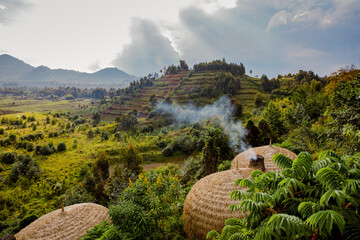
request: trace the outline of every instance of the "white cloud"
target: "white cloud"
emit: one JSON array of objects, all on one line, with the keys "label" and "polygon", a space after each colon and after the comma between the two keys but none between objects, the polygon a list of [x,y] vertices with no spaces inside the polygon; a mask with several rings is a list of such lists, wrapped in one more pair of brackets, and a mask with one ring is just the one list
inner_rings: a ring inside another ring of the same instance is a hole
[{"label": "white cloud", "polygon": [[157,72],[165,66],[172,64],[176,64],[178,60],[178,55],[171,45],[171,41],[160,33],[159,29],[153,21],[137,18],[133,20],[130,33],[132,42],[124,46],[123,50],[112,63],[121,69],[131,74],[144,76],[150,73]]},{"label": "white cloud", "polygon": [[269,22],[267,27],[267,31],[269,31],[273,28],[282,25],[286,25],[291,17],[291,14],[286,11],[287,10],[283,10],[278,12],[273,16],[272,16]]},{"label": "white cloud", "polygon": [[7,8],[7,7],[3,5],[0,4],[0,10],[8,9]]},{"label": "white cloud", "polygon": [[321,19],[320,24],[321,27],[329,27],[335,25],[341,25],[345,24],[349,21],[353,21],[355,17],[355,19],[359,19],[360,3],[360,1],[356,0],[333,0],[333,4],[332,8],[327,11],[326,12],[323,18]]}]

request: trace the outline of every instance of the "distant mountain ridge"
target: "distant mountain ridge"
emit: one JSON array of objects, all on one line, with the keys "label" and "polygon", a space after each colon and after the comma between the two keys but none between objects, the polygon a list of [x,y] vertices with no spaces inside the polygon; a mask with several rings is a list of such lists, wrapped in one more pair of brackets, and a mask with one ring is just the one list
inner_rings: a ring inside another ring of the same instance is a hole
[{"label": "distant mountain ridge", "polygon": [[130,83],[138,78],[129,74],[115,67],[109,68],[105,68],[93,73],[77,72],[79,71],[60,69],[51,69],[45,66],[34,67],[21,60],[4,53],[3,55],[0,55],[0,83],[1,87],[15,87],[19,86],[34,87],[56,87],[63,86],[87,88],[100,87],[113,87],[117,88],[122,87],[126,87]]}]

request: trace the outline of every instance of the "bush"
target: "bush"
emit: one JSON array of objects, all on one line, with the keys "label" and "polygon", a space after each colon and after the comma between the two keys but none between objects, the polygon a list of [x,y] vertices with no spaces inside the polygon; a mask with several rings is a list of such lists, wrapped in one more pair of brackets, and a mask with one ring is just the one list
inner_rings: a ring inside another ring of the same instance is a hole
[{"label": "bush", "polygon": [[55,152],[56,152],[56,150],[54,146],[50,143],[49,144],[41,146],[37,146],[35,149],[35,153],[39,155],[46,156],[50,155]]},{"label": "bush", "polygon": [[8,138],[10,142],[15,142],[16,140],[16,135],[12,134],[10,134]]},{"label": "bush", "polygon": [[87,136],[90,140],[91,139],[94,137],[94,132],[90,129],[87,134]]},{"label": "bush", "polygon": [[29,142],[27,142],[26,145],[26,149],[29,153],[30,152],[34,151],[34,144]]},{"label": "bush", "polygon": [[108,140],[110,136],[108,132],[107,131],[103,131],[105,132],[102,132],[101,139],[103,141]]},{"label": "bush", "polygon": [[109,222],[105,221],[97,225],[93,228],[87,231],[87,235],[79,239],[80,240],[88,240],[99,239],[104,233],[110,229],[111,225]]},{"label": "bush", "polygon": [[229,170],[231,167],[231,162],[233,161],[227,160],[224,161],[218,165],[217,171],[219,172],[222,171]]},{"label": "bush", "polygon": [[17,157],[15,153],[7,152],[9,153],[3,153],[1,156],[1,162],[5,163],[6,164],[13,164],[16,160],[17,162]]},{"label": "bush", "polygon": [[38,177],[40,173],[40,169],[38,163],[28,154],[24,155],[19,155],[18,160],[14,165],[11,170],[11,172],[9,176],[10,181],[14,183],[18,180],[20,176],[24,176],[30,180]]},{"label": "bush", "polygon": [[204,171],[203,164],[204,166],[203,159],[199,156],[195,158],[194,157],[190,157],[186,159],[181,171],[180,175],[181,177],[181,184],[187,186],[191,186],[197,182],[202,176]]},{"label": "bush", "polygon": [[173,156],[171,155],[174,153],[174,149],[172,144],[169,144],[169,145],[165,147],[162,151],[162,154],[167,157]]},{"label": "bush", "polygon": [[64,142],[62,142],[57,145],[57,150],[58,152],[65,151],[66,150],[66,146]]},{"label": "bush", "polygon": [[5,130],[2,128],[0,128],[0,134],[4,134]]}]

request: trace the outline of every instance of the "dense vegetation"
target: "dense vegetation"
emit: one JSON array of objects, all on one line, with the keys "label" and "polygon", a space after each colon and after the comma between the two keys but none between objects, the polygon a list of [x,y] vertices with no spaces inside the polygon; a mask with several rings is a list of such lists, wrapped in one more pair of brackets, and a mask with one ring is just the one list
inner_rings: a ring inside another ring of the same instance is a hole
[{"label": "dense vegetation", "polygon": [[[186,239],[182,219],[182,208],[186,195],[196,181],[209,174],[228,169],[237,152],[230,147],[229,137],[214,118],[195,124],[178,124],[175,118],[157,111],[156,106],[159,101],[177,104],[191,103],[198,107],[213,103],[221,96],[227,94],[234,108],[233,120],[241,120],[247,132],[244,140],[251,146],[265,145],[271,142],[300,154],[294,162],[279,156],[273,159],[284,168],[282,172],[265,174],[254,172],[251,179],[236,182],[250,188],[246,193],[237,192],[232,195],[243,202],[232,208],[251,212],[245,220],[229,219],[222,235],[211,232],[210,237],[228,239],[231,234],[245,238],[309,238],[328,239],[335,235],[343,238],[355,233],[353,226],[359,222],[357,201],[359,197],[359,162],[360,132],[360,71],[354,67],[342,69],[328,77],[320,77],[309,70],[269,79],[264,75],[259,79],[246,76],[244,65],[228,64],[224,59],[211,62],[196,64],[192,70],[183,60],[179,65],[166,68],[163,76],[149,75],[131,83],[129,87],[122,89],[79,89],[75,88],[41,89],[0,89],[1,93],[11,95],[1,99],[0,138],[0,236],[15,233],[39,217],[64,205],[86,202],[95,202],[110,208],[111,223],[106,221],[92,229],[84,239]],[[148,171],[149,168],[162,166],[169,162],[177,164]],[[23,112],[27,109],[29,105],[34,112]],[[68,105],[58,107],[61,101]],[[318,211],[324,215],[313,215]],[[23,100],[16,96],[28,98]]]},{"label": "dense vegetation", "polygon": [[231,197],[240,201],[240,203],[230,206],[230,210],[249,212],[245,219],[228,219],[221,235],[214,231],[209,232],[207,237],[213,239],[311,239],[358,239],[360,232],[358,227],[360,223],[359,207],[360,191],[360,155],[349,156],[349,155],[340,156],[330,151],[325,151],[320,154],[318,161],[314,161],[309,153],[301,152],[294,161],[281,154],[274,155],[273,161],[284,170],[278,172],[271,172],[263,173],[258,170],[253,171],[250,179],[238,179],[234,184],[248,189],[243,191],[235,191],[231,193]]}]

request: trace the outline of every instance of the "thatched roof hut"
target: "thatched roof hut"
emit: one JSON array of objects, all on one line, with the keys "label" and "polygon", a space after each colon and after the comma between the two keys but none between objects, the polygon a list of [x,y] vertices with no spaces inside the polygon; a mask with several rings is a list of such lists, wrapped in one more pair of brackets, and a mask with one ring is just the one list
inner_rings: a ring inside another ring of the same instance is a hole
[{"label": "thatched roof hut", "polygon": [[226,219],[231,218],[242,218],[247,215],[239,211],[229,211],[229,205],[239,203],[239,201],[234,200],[229,197],[230,193],[235,190],[243,190],[239,187],[234,185],[235,180],[242,178],[249,178],[252,171],[258,169],[266,172],[279,170],[270,160],[276,153],[282,153],[290,158],[294,159],[297,155],[288,150],[274,146],[264,146],[255,148],[243,152],[236,156],[232,163],[231,169],[226,171],[215,173],[207,176],[199,180],[192,188],[186,198],[184,205],[183,216],[185,223],[185,232],[189,238],[195,237],[197,239],[206,239],[206,234],[213,229],[220,233],[225,224]]},{"label": "thatched roof hut", "polygon": [[190,240],[193,236],[197,239],[206,239],[206,234],[211,230],[221,231],[224,226],[225,220],[231,217],[241,218],[245,216],[244,213],[237,211],[233,212],[228,209],[230,205],[239,202],[230,198],[229,195],[233,190],[239,190],[242,188],[234,186],[235,179],[246,178],[249,176],[253,169],[245,169],[234,169],[211,174],[199,180],[192,188],[188,194],[184,203],[183,216],[185,223],[185,231]]},{"label": "thatched roof hut", "polygon": [[266,145],[268,146],[264,146],[252,148],[245,151],[237,155],[232,162],[231,167],[231,169],[242,168],[247,168],[249,165],[249,159],[254,155],[260,155],[264,157],[264,163],[266,171],[277,171],[281,169],[277,167],[275,163],[271,161],[272,158],[275,154],[280,153],[292,159],[295,159],[297,155],[294,153],[284,148],[279,147],[270,145]]},{"label": "thatched roof hut", "polygon": [[23,229],[18,233],[15,236],[17,240],[29,240],[33,239],[40,240],[75,240],[86,235],[86,231],[105,220],[109,220],[108,209],[100,205],[92,203],[82,203],[65,207],[63,212],[61,208],[41,217]]}]

